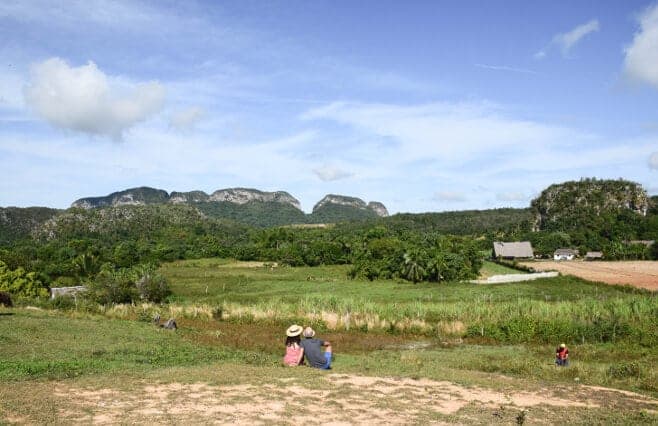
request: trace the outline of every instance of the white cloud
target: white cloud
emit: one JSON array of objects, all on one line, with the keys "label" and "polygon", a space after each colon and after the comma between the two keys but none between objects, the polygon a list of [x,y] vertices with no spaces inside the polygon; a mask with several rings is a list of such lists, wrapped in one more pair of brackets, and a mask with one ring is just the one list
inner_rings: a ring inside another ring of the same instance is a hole
[{"label": "white cloud", "polygon": [[600,27],[599,23],[597,19],[593,19],[586,23],[578,26],[566,33],[557,34],[554,39],[557,44],[561,47],[563,53],[565,54],[577,43],[584,37],[590,33],[598,31]]},{"label": "white cloud", "polygon": [[529,74],[539,74],[535,71],[523,68],[512,67],[500,65],[492,65],[476,63],[475,66],[479,68],[488,69],[498,71],[505,71],[518,73]]},{"label": "white cloud", "polygon": [[[40,136],[15,133],[0,139],[0,170],[9,170],[12,158],[29,158],[31,162],[42,164],[42,176],[57,177],[52,185],[59,186],[59,192],[83,196],[103,194],[79,189],[88,186],[90,181],[96,186],[109,188],[113,191],[134,186],[148,185],[169,190],[189,190],[198,189],[211,192],[222,187],[244,186],[267,190],[287,190],[296,195],[292,184],[297,178],[303,185],[308,186],[309,176],[299,171],[308,170],[306,161],[291,154],[299,152],[300,146],[309,142],[315,136],[309,132],[298,133],[285,138],[265,140],[253,145],[234,144],[218,145],[216,138],[197,134],[182,138],[174,132],[161,131],[149,126],[140,126],[125,136],[124,143],[118,144],[106,140],[91,145],[84,135],[48,135]],[[22,184],[32,178],[33,168],[23,167],[5,184],[6,192],[0,191],[0,206],[4,198],[19,191]],[[57,207],[64,207],[76,197],[71,197],[66,204]]]},{"label": "white cloud", "polygon": [[649,168],[653,170],[658,170],[658,152],[653,152],[650,156],[648,162]]},{"label": "white cloud", "polygon": [[658,88],[658,3],[645,11],[640,17],[640,29],[635,35],[633,41],[630,46],[625,49],[625,58],[624,65],[625,73],[631,78],[638,81],[650,84]]},{"label": "white cloud", "polygon": [[334,181],[347,178],[353,176],[353,173],[343,170],[334,166],[327,165],[314,169],[313,171],[320,180],[325,181]]},{"label": "white cloud", "polygon": [[434,200],[438,201],[451,202],[463,202],[467,200],[464,194],[459,192],[451,191],[440,191],[434,194]]},{"label": "white cloud", "polygon": [[[434,195],[416,203],[414,210],[433,209],[437,202],[463,202],[464,208],[482,208],[485,199],[492,203],[522,205],[536,192],[557,181],[576,180],[583,177],[646,179],[650,171],[640,172],[641,166],[656,149],[658,139],[651,137],[621,140],[607,138],[575,129],[520,117],[512,110],[486,102],[444,102],[428,104],[407,105],[337,102],[308,110],[302,117],[316,125],[340,129],[340,133],[330,136],[330,141],[351,139],[351,143],[340,146],[340,158],[353,170],[358,170],[358,179],[354,179],[353,185],[364,183],[376,188],[385,187],[386,191],[401,194],[424,193]],[[480,189],[476,198],[467,195],[485,183],[490,198],[483,197]],[[435,194],[436,181],[449,191]],[[409,203],[390,207],[408,212]]]},{"label": "white cloud", "polygon": [[573,140],[571,131],[526,120],[509,118],[496,106],[485,102],[475,103],[436,103],[410,106],[402,105],[346,103],[333,103],[307,111],[302,117],[307,120],[324,119],[352,126],[377,139],[380,146],[369,147],[370,152],[376,152],[379,157],[390,153],[392,163],[397,164],[433,159],[451,167],[458,166],[458,161],[471,161],[480,156],[495,155],[504,149],[516,154],[548,145],[561,140]]},{"label": "white cloud", "polygon": [[524,194],[520,192],[504,192],[500,193],[497,193],[496,196],[497,200],[502,201],[523,201],[527,200],[528,197]]},{"label": "white cloud", "polygon": [[187,130],[191,129],[204,117],[205,113],[204,109],[197,107],[192,107],[187,109],[178,111],[171,115],[169,125],[173,128],[179,130]]},{"label": "white cloud", "polygon": [[585,23],[580,25],[565,33],[559,33],[554,36],[550,44],[533,55],[535,59],[541,59],[547,56],[547,50],[549,50],[551,46],[555,45],[561,50],[562,54],[566,56],[574,46],[589,34],[597,31],[600,29],[600,25],[597,19],[593,19]]},{"label": "white cloud", "polygon": [[[53,2],[48,0],[11,0],[0,2],[0,16],[23,22],[51,25],[61,28],[65,27],[78,28],[82,25],[89,24],[98,27],[120,28],[124,31],[129,30],[151,29],[163,23],[167,16],[160,13],[157,8],[129,1],[85,0],[69,0],[64,3]],[[169,19],[165,22],[171,25],[175,20]],[[161,28],[168,31],[171,26],[166,26]]]},{"label": "white cloud", "polygon": [[137,123],[144,120],[161,109],[164,103],[165,89],[158,83],[154,82],[131,85],[122,84],[119,79],[110,80],[91,60],[87,65],[73,68],[60,58],[52,58],[33,66],[30,84],[24,90],[26,104],[40,116],[53,125],[62,128],[92,134],[105,135],[120,138],[123,132]]}]

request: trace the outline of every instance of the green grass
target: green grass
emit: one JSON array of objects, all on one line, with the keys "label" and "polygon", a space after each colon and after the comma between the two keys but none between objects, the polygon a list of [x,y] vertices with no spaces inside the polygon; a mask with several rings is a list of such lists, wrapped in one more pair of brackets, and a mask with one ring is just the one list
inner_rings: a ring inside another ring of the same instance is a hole
[{"label": "green grass", "polygon": [[[218,304],[222,302],[232,302],[244,304],[255,304],[275,298],[283,303],[295,303],[305,297],[319,297],[334,296],[344,299],[361,299],[380,304],[426,302],[448,303],[466,301],[504,302],[522,299],[553,302],[589,299],[604,300],[643,292],[622,287],[593,283],[569,276],[537,280],[532,282],[500,284],[484,286],[461,283],[423,283],[415,284],[405,281],[382,280],[378,281],[351,280],[346,277],[349,266],[292,267],[254,267],[247,263],[228,263],[223,259],[190,260],[164,264],[160,271],[171,281],[175,302]],[[495,265],[506,270],[513,271],[502,266]]]},{"label": "green grass", "polygon": [[484,261],[482,267],[480,271],[480,275],[483,279],[494,275],[498,275],[519,274],[524,272],[493,262],[489,261]]},{"label": "green grass", "polygon": [[[34,379],[56,379],[114,373],[146,374],[164,368],[201,366],[218,362],[240,365],[258,365],[270,368],[277,367],[283,353],[284,327],[271,324],[237,324],[219,321],[181,320],[179,331],[165,331],[145,322],[108,319],[104,317],[22,309],[14,309],[14,315],[0,315],[0,381]],[[465,384],[487,384],[489,378],[481,373],[497,373],[528,380],[536,384],[540,382],[589,384],[624,388],[658,396],[657,377],[654,366],[658,364],[658,355],[654,348],[643,348],[636,345],[590,344],[571,346],[572,362],[569,368],[556,368],[553,364],[553,346],[537,344],[505,345],[481,345],[446,341],[411,334],[397,335],[359,332],[334,331],[321,333],[321,337],[332,342],[336,351],[335,372],[388,376],[425,377],[440,380],[450,380]],[[614,369],[621,365],[634,365],[635,369],[630,371]]]},{"label": "green grass", "polygon": [[[567,276],[527,282],[483,286],[465,283],[415,284],[402,281],[367,281],[346,279],[347,266],[307,268],[276,267],[214,259],[169,263],[160,268],[170,281],[175,296],[169,305],[114,306],[91,313],[83,306],[66,311],[32,309],[27,307],[0,308],[0,424],[5,413],[17,413],[44,424],[57,417],[57,398],[52,397],[50,382],[140,390],[144,383],[205,382],[219,385],[262,384],[272,379],[292,379],[311,387],[318,375],[311,369],[286,369],[279,364],[284,351],[285,329],[292,321],[315,326],[321,338],[331,341],[336,355],[333,373],[388,377],[425,378],[496,389],[505,392],[546,391],[547,387],[589,385],[623,388],[658,398],[658,351],[656,343],[658,304],[656,293],[583,281]],[[649,423],[657,418],[641,405],[619,409],[560,409],[560,418],[567,422],[602,423]],[[514,423],[517,412],[503,411],[481,413],[464,408],[453,418],[439,416],[433,420],[484,423],[494,418]],[[177,317],[179,331],[162,330],[146,321],[156,312]],[[567,369],[553,366],[553,350],[564,339],[570,347],[571,364]],[[557,412],[539,407],[528,410],[529,418],[536,420]],[[39,397],[33,407],[22,397],[29,388]],[[371,325],[373,318],[387,322],[388,328]],[[350,328],[344,325],[345,316],[350,318]]]},{"label": "green grass", "polygon": [[25,309],[1,310],[0,321],[0,380],[11,380],[27,378],[61,378],[93,373],[129,370],[141,370],[180,365],[189,365],[229,359],[244,359],[248,354],[229,348],[221,348],[195,344],[185,338],[187,333],[196,333],[192,330],[170,331],[158,328],[151,324],[137,321],[115,320],[97,316],[76,317],[55,311],[38,311]]},{"label": "green grass", "polygon": [[526,282],[482,286],[466,283],[434,283],[414,284],[404,281],[385,280],[372,282],[346,279],[347,266],[308,268],[264,267],[246,263],[228,264],[224,261],[205,260],[172,263],[164,266],[162,271],[172,283],[176,302],[183,305],[201,303],[222,311],[224,317],[235,321],[248,322],[268,320],[279,324],[296,321],[309,322],[332,329],[383,331],[421,334],[440,337],[463,337],[507,343],[541,342],[548,343],[560,340],[583,343],[632,341],[647,346],[658,344],[658,299],[653,292],[589,282],[574,277],[563,276]]}]

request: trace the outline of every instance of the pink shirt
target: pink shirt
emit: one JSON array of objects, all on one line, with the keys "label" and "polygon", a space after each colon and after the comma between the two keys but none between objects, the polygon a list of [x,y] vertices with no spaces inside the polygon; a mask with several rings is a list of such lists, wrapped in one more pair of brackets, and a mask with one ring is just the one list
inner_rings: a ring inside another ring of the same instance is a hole
[{"label": "pink shirt", "polygon": [[294,366],[299,365],[300,355],[303,349],[300,346],[294,345],[292,346],[286,346],[286,353],[283,360],[284,364],[290,366]]}]

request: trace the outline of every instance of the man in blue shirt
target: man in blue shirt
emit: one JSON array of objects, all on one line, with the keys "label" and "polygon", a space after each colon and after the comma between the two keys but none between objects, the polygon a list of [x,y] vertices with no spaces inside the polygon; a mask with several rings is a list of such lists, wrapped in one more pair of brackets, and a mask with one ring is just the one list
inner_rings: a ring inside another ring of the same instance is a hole
[{"label": "man in blue shirt", "polygon": [[[302,348],[304,348],[304,356],[311,367],[322,369],[331,369],[332,349],[330,342],[314,338],[316,332],[310,327],[306,327],[303,332],[304,339],[299,343]],[[324,353],[322,351],[322,347],[326,347]]]}]

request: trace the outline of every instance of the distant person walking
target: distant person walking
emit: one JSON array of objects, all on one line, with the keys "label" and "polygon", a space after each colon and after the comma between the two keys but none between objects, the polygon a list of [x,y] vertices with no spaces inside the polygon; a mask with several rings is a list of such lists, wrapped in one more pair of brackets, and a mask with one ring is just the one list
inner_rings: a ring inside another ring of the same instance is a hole
[{"label": "distant person walking", "polygon": [[[324,369],[331,369],[332,349],[330,342],[314,338],[316,332],[310,327],[305,327],[303,331],[304,338],[300,344],[304,351],[304,356],[310,366],[315,368]],[[325,349],[323,353],[322,349],[323,346]]]},{"label": "distant person walking", "polygon": [[289,327],[286,331],[287,338],[286,339],[286,351],[283,359],[283,363],[288,366],[297,366],[301,364],[304,356],[304,349],[300,345],[301,340],[300,336],[302,332],[302,327],[296,324]]},{"label": "distant person walking", "polygon": [[564,367],[568,366],[569,361],[568,359],[569,355],[569,351],[565,344],[563,342],[556,350],[556,357],[555,362],[557,366],[564,366]]}]

